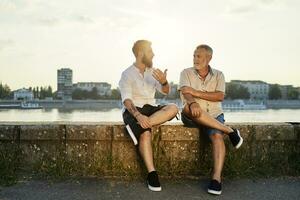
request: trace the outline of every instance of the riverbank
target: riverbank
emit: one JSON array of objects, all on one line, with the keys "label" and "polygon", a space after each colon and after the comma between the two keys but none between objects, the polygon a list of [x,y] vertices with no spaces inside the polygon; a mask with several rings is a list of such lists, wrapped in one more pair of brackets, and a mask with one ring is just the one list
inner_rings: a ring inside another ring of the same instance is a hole
[{"label": "riverbank", "polygon": [[[113,108],[121,108],[122,104],[121,100],[114,100],[104,99],[102,100],[40,100],[26,101],[29,103],[33,103],[38,104],[44,108],[59,108],[80,109],[90,109]],[[249,110],[272,109],[300,109],[300,100],[274,100],[260,101],[238,100],[226,100],[221,104],[225,110]],[[0,105],[4,105],[4,107],[8,105],[20,105],[23,101],[5,100],[0,100]],[[158,99],[157,102],[162,104],[167,103],[174,103],[180,107],[181,107],[181,103],[180,99],[170,100],[162,99]]]}]

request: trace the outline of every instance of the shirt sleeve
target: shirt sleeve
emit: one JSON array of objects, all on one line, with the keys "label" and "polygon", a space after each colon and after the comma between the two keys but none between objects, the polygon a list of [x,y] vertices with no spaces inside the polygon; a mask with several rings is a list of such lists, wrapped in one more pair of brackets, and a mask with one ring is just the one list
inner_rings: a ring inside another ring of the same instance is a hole
[{"label": "shirt sleeve", "polygon": [[122,101],[123,102],[127,99],[132,99],[132,91],[131,82],[127,75],[123,72],[121,76],[121,78],[119,82],[119,87],[121,95]]},{"label": "shirt sleeve", "polygon": [[225,78],[223,73],[221,72],[218,77],[217,80],[217,82],[216,91],[220,91],[225,93]]},{"label": "shirt sleeve", "polygon": [[178,90],[183,87],[186,86],[192,87],[191,86],[191,84],[188,76],[187,75],[186,71],[184,70],[183,70],[180,75],[179,85],[178,86]]}]

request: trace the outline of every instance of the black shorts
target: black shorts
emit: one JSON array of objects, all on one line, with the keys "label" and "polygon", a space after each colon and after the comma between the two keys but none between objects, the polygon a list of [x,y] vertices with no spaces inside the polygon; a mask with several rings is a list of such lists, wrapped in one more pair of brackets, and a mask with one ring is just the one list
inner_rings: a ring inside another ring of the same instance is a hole
[{"label": "black shorts", "polygon": [[[149,128],[145,129],[140,126],[141,125],[137,123],[137,121],[133,115],[126,109],[123,114],[123,120],[126,125],[129,125],[133,133],[137,139],[138,140],[141,134],[145,132],[146,131],[151,131],[151,128]],[[145,104],[142,108],[138,107],[136,107],[139,112],[144,115],[149,117],[150,116],[161,109],[167,105],[162,105],[154,106],[147,104]]]}]

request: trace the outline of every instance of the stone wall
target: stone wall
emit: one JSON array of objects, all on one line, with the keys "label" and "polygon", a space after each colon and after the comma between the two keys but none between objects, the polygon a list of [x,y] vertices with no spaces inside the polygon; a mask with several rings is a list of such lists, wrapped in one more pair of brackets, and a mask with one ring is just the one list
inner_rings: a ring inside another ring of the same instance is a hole
[{"label": "stone wall", "polygon": [[[0,123],[0,167],[2,176],[19,173],[34,173],[59,176],[144,176],[146,171],[134,145],[125,132],[124,125],[119,123],[5,123]],[[300,176],[300,125],[284,123],[259,123],[251,124],[239,123],[230,125],[234,127],[239,128],[244,139],[244,143],[240,149],[235,150],[230,143],[227,136],[225,140],[227,152],[224,169],[224,176],[230,177],[287,175]],[[211,147],[208,138],[197,129],[184,127],[181,123],[176,124],[172,123],[153,128],[153,148],[156,167],[161,175],[170,176],[190,176],[209,175],[212,166],[211,153]]]}]

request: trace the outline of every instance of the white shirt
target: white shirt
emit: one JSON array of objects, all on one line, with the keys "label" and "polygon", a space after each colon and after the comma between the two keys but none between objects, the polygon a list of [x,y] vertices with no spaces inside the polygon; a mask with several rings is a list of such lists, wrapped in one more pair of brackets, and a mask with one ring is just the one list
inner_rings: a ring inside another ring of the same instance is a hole
[{"label": "white shirt", "polygon": [[[122,73],[121,78],[119,82],[119,87],[121,94],[122,102],[127,99],[131,99],[132,100],[134,105],[138,107],[142,107],[146,104],[150,104],[151,105],[156,106],[155,95],[156,89],[163,94],[165,94],[166,93],[162,92],[162,87],[160,83],[152,76],[153,68],[146,68],[146,69],[143,76],[137,67],[134,64],[129,67]],[[123,111],[125,110],[123,106]]]}]

